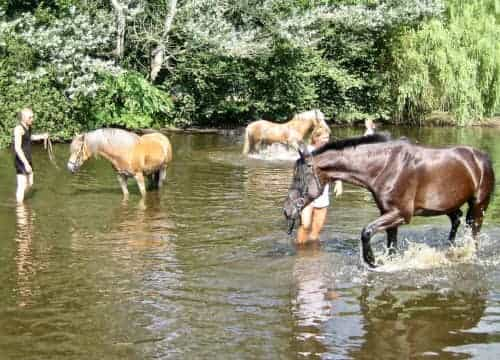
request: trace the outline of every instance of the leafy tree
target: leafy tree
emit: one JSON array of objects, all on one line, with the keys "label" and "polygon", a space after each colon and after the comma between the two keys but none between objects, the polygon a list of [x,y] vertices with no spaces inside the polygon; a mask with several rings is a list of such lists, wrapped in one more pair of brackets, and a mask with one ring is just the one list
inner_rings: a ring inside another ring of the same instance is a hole
[{"label": "leafy tree", "polygon": [[395,67],[393,73],[395,98],[397,99],[397,113],[401,121],[422,122],[425,115],[434,110],[446,111],[453,114],[458,124],[466,125],[476,120],[493,115],[500,110],[500,45],[498,41],[500,34],[500,8],[495,0],[473,0],[466,2],[458,0],[449,0],[446,23],[434,19],[419,29],[411,30],[402,36],[394,48]]}]

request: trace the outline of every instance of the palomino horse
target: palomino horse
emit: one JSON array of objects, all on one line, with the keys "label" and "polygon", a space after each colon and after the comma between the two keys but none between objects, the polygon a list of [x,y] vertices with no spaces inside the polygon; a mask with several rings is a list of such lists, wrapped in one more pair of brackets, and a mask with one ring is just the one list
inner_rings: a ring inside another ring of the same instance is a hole
[{"label": "palomino horse", "polygon": [[166,166],[172,159],[172,147],[167,137],[159,133],[152,133],[140,136],[124,130],[108,128],[110,129],[100,129],[75,136],[70,147],[71,154],[67,166],[71,172],[75,173],[89,157],[100,155],[109,160],[118,174],[118,179],[125,197],[128,197],[127,181],[128,177],[134,177],[138,184],[142,197],[146,194],[144,175],[151,175],[159,189],[166,177]]},{"label": "palomino horse", "polygon": [[326,123],[324,114],[319,110],[310,110],[296,115],[289,121],[283,124],[279,124],[264,120],[258,120],[251,123],[246,127],[244,143],[243,154],[247,154],[258,150],[263,145],[269,145],[273,143],[281,143],[298,149],[299,143],[303,141],[316,128],[321,127],[325,129],[330,133],[330,129]]},{"label": "palomino horse", "polygon": [[347,139],[329,143],[310,154],[307,150],[299,150],[300,157],[296,163],[293,181],[284,205],[284,212],[292,229],[303,208],[321,194],[325,184],[335,180],[340,180],[364,187],[371,192],[382,215],[362,229],[361,239],[363,260],[371,267],[375,267],[375,261],[370,244],[371,237],[378,232],[386,230],[388,251],[393,252],[397,242],[397,229],[399,225],[409,223],[413,216],[425,216],[448,215],[452,225],[448,240],[453,243],[462,213],[460,207],[465,203],[469,204],[465,222],[471,227],[477,247],[477,238],[482,224],[484,213],[488,206],[495,182],[494,172],[491,161],[488,155],[476,149],[465,146],[459,146],[447,148],[434,148],[415,145],[406,140],[392,140],[381,133],[357,138]]}]

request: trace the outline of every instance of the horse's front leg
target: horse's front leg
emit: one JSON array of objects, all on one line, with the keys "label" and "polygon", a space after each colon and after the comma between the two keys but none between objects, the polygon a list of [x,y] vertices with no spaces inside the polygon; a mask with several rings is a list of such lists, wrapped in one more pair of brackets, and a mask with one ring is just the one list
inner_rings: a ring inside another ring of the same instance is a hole
[{"label": "horse's front leg", "polygon": [[140,192],[143,197],[146,195],[146,191],[145,182],[144,176],[142,172],[140,172],[135,175],[135,176]]},{"label": "horse's front leg", "polygon": [[394,255],[396,251],[397,245],[397,237],[398,229],[399,228],[395,227],[386,230],[387,236],[387,246],[389,255]]},{"label": "horse's front leg", "polygon": [[124,198],[128,198],[129,194],[127,184],[127,178],[125,175],[119,174],[118,173],[117,178],[118,180],[122,190]]},{"label": "horse's front leg", "polygon": [[395,228],[405,222],[404,218],[399,211],[395,210],[384,214],[366,226],[362,231],[361,237],[362,245],[362,253],[363,259],[367,265],[373,268],[375,267],[375,259],[370,244],[370,239],[375,233],[389,229]]}]

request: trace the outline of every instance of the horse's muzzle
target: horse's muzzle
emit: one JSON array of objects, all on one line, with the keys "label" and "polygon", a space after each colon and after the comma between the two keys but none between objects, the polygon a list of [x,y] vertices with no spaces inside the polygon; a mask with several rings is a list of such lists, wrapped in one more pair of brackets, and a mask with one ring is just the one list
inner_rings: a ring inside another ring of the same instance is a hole
[{"label": "horse's muzzle", "polygon": [[287,232],[289,235],[292,234],[296,221],[300,216],[300,210],[293,204],[289,204],[292,206],[285,206],[283,209],[283,213],[287,221]]},{"label": "horse's muzzle", "polygon": [[78,168],[74,163],[70,162],[67,163],[67,168],[71,173],[75,173],[78,169]]}]

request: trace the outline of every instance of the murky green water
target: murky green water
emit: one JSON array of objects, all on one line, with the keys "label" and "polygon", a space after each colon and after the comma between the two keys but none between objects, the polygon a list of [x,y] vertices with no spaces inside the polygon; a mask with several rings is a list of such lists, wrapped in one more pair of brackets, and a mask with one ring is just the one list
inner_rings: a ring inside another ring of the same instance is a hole
[{"label": "murky green water", "polygon": [[[447,218],[416,218],[413,224],[400,229],[400,243],[404,251],[388,273],[367,273],[359,262],[358,238],[362,227],[378,215],[367,191],[347,185],[343,197],[333,200],[320,246],[297,250],[286,233],[280,208],[290,181],[292,162],[241,157],[241,136],[206,134],[171,134],[175,158],[168,172],[167,187],[141,201],[134,183],[129,201],[123,203],[120,189],[109,164],[104,160],[92,160],[75,176],[65,171],[68,145],[55,145],[59,169],[55,169],[41,147],[34,152],[36,190],[23,207],[16,207],[14,196],[15,180],[10,152],[0,151],[0,300],[0,359],[185,359],[192,358],[265,359],[323,358],[328,359],[478,358],[495,360],[500,352],[500,219],[500,197],[495,198],[486,219],[480,254],[471,254],[466,245],[452,252],[445,243],[449,227]],[[491,153],[500,179],[500,130],[479,129],[391,129],[395,134],[407,136],[424,144],[471,144]],[[338,137],[362,132],[357,129],[334,129]],[[374,238],[379,255],[384,249],[384,236]]]}]

